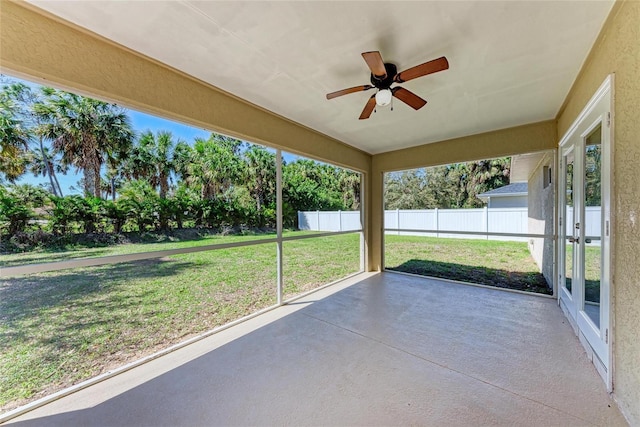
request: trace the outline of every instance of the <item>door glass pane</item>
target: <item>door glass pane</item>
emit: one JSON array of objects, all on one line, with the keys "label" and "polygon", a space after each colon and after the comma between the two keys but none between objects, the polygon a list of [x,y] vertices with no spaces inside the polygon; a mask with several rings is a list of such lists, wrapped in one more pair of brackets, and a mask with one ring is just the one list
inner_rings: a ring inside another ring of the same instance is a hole
[{"label": "door glass pane", "polygon": [[583,220],[585,228],[585,297],[584,310],[596,326],[600,326],[600,290],[601,268],[601,243],[602,239],[601,220],[602,216],[601,189],[601,126],[598,126],[587,138],[585,142],[584,155],[585,216]]},{"label": "door glass pane", "polygon": [[566,237],[565,242],[564,279],[564,286],[570,293],[572,289],[573,269],[574,247],[573,239],[574,225],[574,211],[573,188],[574,174],[573,176],[574,162],[573,153],[564,157],[565,169],[565,204],[564,208],[565,212],[565,233]]}]

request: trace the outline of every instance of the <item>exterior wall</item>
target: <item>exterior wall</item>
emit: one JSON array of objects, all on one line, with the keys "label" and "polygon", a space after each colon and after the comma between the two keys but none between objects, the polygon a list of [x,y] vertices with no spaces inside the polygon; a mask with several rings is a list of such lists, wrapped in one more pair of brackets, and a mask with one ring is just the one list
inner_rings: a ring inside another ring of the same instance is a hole
[{"label": "exterior wall", "polygon": [[514,196],[490,197],[488,205],[489,208],[514,208],[527,207],[528,199],[527,195],[523,195],[521,196]]},{"label": "exterior wall", "polygon": [[640,264],[640,181],[637,176],[640,162],[640,34],[640,1],[617,1],[612,11],[563,106],[558,115],[558,140],[562,137],[608,74],[615,73],[614,94],[612,157],[613,184],[611,199],[612,252],[611,261],[612,270],[611,291],[612,302],[613,376],[614,396],[631,425],[640,425]]},{"label": "exterior wall", "polygon": [[[553,176],[550,184],[544,189],[543,171],[545,165],[553,170],[553,159],[551,154],[545,156],[532,173],[528,181],[528,229],[530,234],[553,234],[555,195],[555,176]],[[529,238],[529,251],[540,269],[547,282],[549,287],[553,287],[553,280],[554,250],[553,239],[535,238]]]}]

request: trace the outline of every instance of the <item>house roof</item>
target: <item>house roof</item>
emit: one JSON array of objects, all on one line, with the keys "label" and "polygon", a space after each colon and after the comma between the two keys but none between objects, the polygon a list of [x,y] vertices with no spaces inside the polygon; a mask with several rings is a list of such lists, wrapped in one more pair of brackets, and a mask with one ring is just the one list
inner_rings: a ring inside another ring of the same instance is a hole
[{"label": "house roof", "polygon": [[528,182],[517,182],[508,185],[491,190],[487,192],[482,193],[477,196],[479,198],[497,197],[514,196],[520,196],[527,195],[528,191]]},{"label": "house roof", "polygon": [[510,176],[511,180],[519,182],[528,181],[531,175],[539,166],[542,161],[550,156],[549,152],[536,152],[517,155],[511,157]]},{"label": "house roof", "polygon": [[[31,4],[110,40],[302,125],[373,154],[552,119],[559,110],[613,5],[613,1],[578,2],[500,1],[414,2],[385,1],[377,2],[276,2],[164,1],[160,2],[106,1],[75,2],[52,0],[29,0]],[[400,71],[444,55],[449,59],[449,70],[406,82],[402,86],[429,102],[417,112],[396,99],[393,110],[381,107],[369,120],[357,120],[372,91],[351,94],[328,101],[326,93],[368,83],[371,75],[360,53],[379,49],[384,60],[396,64]]]}]

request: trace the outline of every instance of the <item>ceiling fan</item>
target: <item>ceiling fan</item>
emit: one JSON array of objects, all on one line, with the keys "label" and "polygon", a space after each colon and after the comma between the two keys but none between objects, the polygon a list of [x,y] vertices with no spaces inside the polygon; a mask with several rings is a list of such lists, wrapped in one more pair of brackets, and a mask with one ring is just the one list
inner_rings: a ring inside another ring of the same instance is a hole
[{"label": "ceiling fan", "polygon": [[420,77],[448,69],[449,65],[445,56],[413,67],[398,73],[396,65],[384,62],[379,51],[361,53],[371,72],[371,85],[358,86],[333,92],[326,95],[328,100],[344,95],[376,88],[378,92],[370,97],[359,119],[368,119],[376,106],[385,106],[390,104],[393,96],[416,110],[422,108],[427,102],[409,90],[398,86],[391,88],[392,84],[405,82]]}]

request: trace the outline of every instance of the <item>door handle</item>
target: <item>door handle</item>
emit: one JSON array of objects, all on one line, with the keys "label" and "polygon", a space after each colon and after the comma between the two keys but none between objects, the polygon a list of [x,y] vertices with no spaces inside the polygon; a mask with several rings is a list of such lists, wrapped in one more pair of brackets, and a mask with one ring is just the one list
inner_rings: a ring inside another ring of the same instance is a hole
[{"label": "door handle", "polygon": [[573,238],[575,237],[569,237],[568,240],[570,243],[579,243],[579,237]]}]

